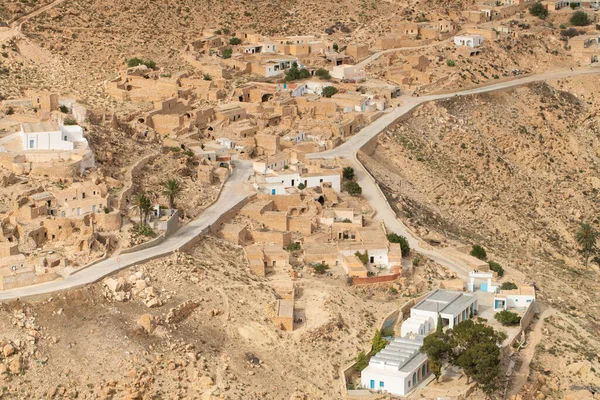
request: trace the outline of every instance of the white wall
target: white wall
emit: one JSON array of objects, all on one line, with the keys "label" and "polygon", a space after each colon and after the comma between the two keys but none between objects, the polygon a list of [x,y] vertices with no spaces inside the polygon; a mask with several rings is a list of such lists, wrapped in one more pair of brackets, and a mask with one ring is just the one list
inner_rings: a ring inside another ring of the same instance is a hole
[{"label": "white wall", "polygon": [[306,187],[320,187],[321,183],[330,183],[334,191],[339,193],[341,191],[340,176],[337,174],[331,175],[327,175],[323,175],[306,177],[301,177],[302,182],[305,183]]},{"label": "white wall", "polygon": [[535,300],[535,296],[531,295],[506,295],[506,308],[524,308],[529,306],[529,304]]},{"label": "white wall", "polygon": [[[394,377],[378,373],[377,369],[370,367],[366,367],[361,374],[361,385],[365,388],[370,389],[370,381],[375,380],[375,386],[374,390],[378,391],[379,390],[386,391],[393,394],[402,395],[407,394],[407,388],[405,384],[406,378],[402,377]],[[384,387],[380,388],[380,382],[384,382]]]}]

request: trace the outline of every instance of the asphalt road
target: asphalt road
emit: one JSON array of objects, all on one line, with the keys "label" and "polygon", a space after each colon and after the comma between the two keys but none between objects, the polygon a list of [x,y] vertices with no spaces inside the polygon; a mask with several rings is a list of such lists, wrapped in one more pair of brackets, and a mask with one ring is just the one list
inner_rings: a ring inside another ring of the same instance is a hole
[{"label": "asphalt road", "polygon": [[50,293],[81,286],[98,281],[104,277],[121,269],[145,262],[149,260],[169,254],[179,249],[199,235],[219,218],[221,214],[232,208],[249,195],[256,192],[248,181],[252,171],[252,161],[235,161],[233,174],[225,184],[217,201],[209,207],[196,219],[183,227],[171,236],[156,246],[135,252],[112,257],[60,280],[0,292],[0,300],[7,300]]},{"label": "asphalt road", "polygon": [[[448,94],[414,97],[404,96],[402,105],[388,112],[340,146],[327,152],[309,154],[306,158],[324,158],[345,157],[353,160],[357,180],[363,189],[363,196],[377,212],[375,218],[385,223],[389,230],[407,237],[413,250],[455,271],[458,276],[464,278],[469,274],[465,266],[458,263],[442,252],[426,244],[405,226],[396,216],[376,182],[357,159],[356,154],[361,147],[384,130],[397,119],[424,102],[471,94],[489,92],[517,86],[526,83],[600,73],[600,69],[582,68],[574,71],[570,70],[529,76],[496,84]],[[113,257],[87,268],[64,279],[0,292],[0,301],[45,294],[81,286],[95,282],[115,271],[172,253],[198,236],[223,213],[229,210],[254,191],[248,180],[252,170],[252,163],[248,161],[237,161],[233,175],[225,185],[218,200],[204,211],[198,218],[179,230],[175,234],[156,246],[135,252]]]}]

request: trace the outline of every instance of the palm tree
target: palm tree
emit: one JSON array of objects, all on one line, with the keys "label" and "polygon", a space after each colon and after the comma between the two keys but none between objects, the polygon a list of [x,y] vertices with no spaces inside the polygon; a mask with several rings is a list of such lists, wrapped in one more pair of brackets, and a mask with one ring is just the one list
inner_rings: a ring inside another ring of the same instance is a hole
[{"label": "palm tree", "polygon": [[175,198],[180,194],[183,189],[179,182],[175,179],[169,179],[166,183],[163,191],[163,195],[167,196],[169,199],[169,205],[171,209],[175,209]]},{"label": "palm tree", "polygon": [[133,205],[138,211],[140,215],[141,224],[145,227],[146,219],[151,208],[151,202],[149,198],[143,193],[137,193],[133,199]]},{"label": "palm tree", "polygon": [[584,264],[587,269],[589,257],[595,253],[597,249],[596,244],[598,236],[598,232],[588,223],[582,223],[579,227],[576,233],[576,240],[581,248],[581,252],[584,256]]}]

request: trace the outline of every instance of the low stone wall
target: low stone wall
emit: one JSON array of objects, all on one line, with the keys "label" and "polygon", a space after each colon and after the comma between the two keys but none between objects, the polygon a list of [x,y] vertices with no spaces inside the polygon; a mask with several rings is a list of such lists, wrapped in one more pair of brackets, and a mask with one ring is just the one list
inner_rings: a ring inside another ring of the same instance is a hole
[{"label": "low stone wall", "polygon": [[124,210],[126,206],[126,199],[131,197],[134,188],[133,184],[134,178],[147,164],[155,158],[159,156],[159,154],[151,154],[137,161],[137,162],[132,168],[130,172],[130,179],[129,186],[123,190],[120,195],[118,202],[118,209]]},{"label": "low stone wall", "polygon": [[126,254],[135,252],[143,250],[157,245],[161,243],[165,240],[165,236],[163,232],[160,235],[153,239],[135,246],[121,250],[118,254]]},{"label": "low stone wall", "polygon": [[354,277],[353,276],[352,281],[354,285],[360,285],[373,284],[396,281],[395,280],[401,275],[399,274],[392,274],[394,275],[390,275],[371,277],[362,278],[358,277]]}]

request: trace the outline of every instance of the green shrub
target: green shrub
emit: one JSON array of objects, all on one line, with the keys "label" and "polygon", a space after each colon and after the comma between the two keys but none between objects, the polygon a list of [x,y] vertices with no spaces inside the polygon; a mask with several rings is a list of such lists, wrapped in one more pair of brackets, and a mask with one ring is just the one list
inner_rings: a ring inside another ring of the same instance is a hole
[{"label": "green shrub", "polygon": [[135,57],[133,58],[128,60],[127,63],[128,67],[134,67],[140,65],[144,65],[149,68],[151,69],[155,69],[156,68],[156,64],[154,61],[150,60],[145,60]]},{"label": "green shrub", "polygon": [[203,76],[203,80],[207,81],[211,81],[212,79],[211,75],[207,73],[204,73]]},{"label": "green shrub", "polygon": [[504,270],[502,266],[498,263],[494,261],[488,261],[488,264],[491,270],[497,273],[498,277],[502,277],[504,274]]},{"label": "green shrub", "polygon": [[225,48],[222,53],[222,57],[223,59],[227,59],[231,58],[232,54],[233,54],[233,50],[230,48]]},{"label": "green shrub", "polygon": [[241,39],[236,37],[232,37],[229,41],[230,45],[234,46],[242,43],[242,41]]},{"label": "green shrub", "polygon": [[154,237],[155,233],[151,227],[147,225],[140,224],[136,224],[133,228],[133,233],[142,236]]},{"label": "green shrub", "polygon": [[387,238],[390,243],[399,243],[401,248],[402,256],[405,257],[409,255],[410,251],[410,247],[407,238],[401,235],[392,232],[392,233],[387,234]]},{"label": "green shrub", "polygon": [[502,311],[495,314],[494,318],[498,321],[504,326],[514,326],[519,324],[521,319],[521,317],[517,314],[511,311],[505,310]]},{"label": "green shrub", "polygon": [[583,11],[577,11],[571,16],[570,20],[570,23],[575,26],[585,26],[590,24],[591,22],[589,17],[587,13]]},{"label": "green shrub", "polygon": [[63,125],[77,125],[77,122],[75,120],[70,118],[66,118],[63,122]]},{"label": "green shrub", "polygon": [[325,263],[319,263],[315,265],[314,264],[313,268],[315,272],[319,274],[324,274],[328,269],[329,271],[329,266]]},{"label": "green shrub", "polygon": [[356,362],[353,367],[355,371],[359,372],[365,369],[368,365],[368,361],[366,355],[364,351],[361,351],[358,355],[355,360]]},{"label": "green shrub", "polygon": [[566,29],[566,25],[564,24],[560,24],[559,27],[561,29]]},{"label": "green shrub", "polygon": [[9,106],[6,111],[6,115],[13,115],[15,112],[13,107],[11,106]]},{"label": "green shrub", "polygon": [[487,257],[486,251],[485,250],[482,246],[478,245],[473,245],[471,250],[470,255],[477,258],[481,260],[485,260]]},{"label": "green shrub", "polygon": [[578,7],[576,3],[570,3],[570,5],[571,9],[572,9],[574,10]]},{"label": "green shrub", "polygon": [[539,2],[533,5],[529,8],[529,12],[531,15],[536,16],[541,19],[545,19],[548,15],[548,10],[545,8],[546,7]]},{"label": "green shrub", "polygon": [[369,257],[368,252],[366,249],[364,253],[359,252],[361,251],[356,251],[354,255],[359,258],[361,262],[365,265],[368,264],[369,260]]},{"label": "green shrub", "polygon": [[456,62],[453,60],[448,59],[447,61],[446,59],[446,62],[447,66],[452,67],[456,66]]},{"label": "green shrub", "polygon": [[300,190],[304,190],[306,186],[305,185],[304,183],[300,183],[297,185],[297,189]]},{"label": "green shrub", "polygon": [[351,195],[354,196],[358,196],[362,194],[362,190],[361,186],[357,183],[353,181],[349,181],[344,185],[344,189]]},{"label": "green shrub", "polygon": [[334,95],[338,92],[337,88],[336,88],[332,86],[325,86],[322,91],[322,95],[328,98],[332,97]]},{"label": "green shrub", "polygon": [[518,289],[518,287],[515,283],[511,282],[505,282],[501,285],[500,289],[503,290],[511,290]]},{"label": "green shrub", "polygon": [[285,250],[289,252],[298,251],[302,248],[301,247],[300,243],[297,242],[293,242],[284,247]]},{"label": "green shrub", "polygon": [[331,78],[329,71],[323,68],[320,68],[315,71],[315,75],[321,79],[323,80],[327,80]]},{"label": "green shrub", "polygon": [[343,170],[343,175],[344,179],[351,180],[353,180],[355,173],[354,174],[354,169],[351,167],[345,167]]}]

